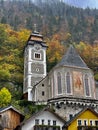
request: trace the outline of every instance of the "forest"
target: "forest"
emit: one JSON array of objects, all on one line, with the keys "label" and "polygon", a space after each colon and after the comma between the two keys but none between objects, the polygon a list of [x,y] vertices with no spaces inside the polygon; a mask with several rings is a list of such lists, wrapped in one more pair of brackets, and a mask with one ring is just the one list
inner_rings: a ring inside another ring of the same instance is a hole
[{"label": "forest", "polygon": [[[20,107],[28,104],[30,104],[25,101],[26,102],[22,102],[23,75],[24,67],[24,48],[28,39],[29,35],[34,31],[34,24],[38,25],[37,26],[37,30],[43,35],[47,45],[48,45],[47,56],[47,72],[49,72],[51,68],[55,66],[59,61],[60,60],[70,44],[73,44],[81,56],[88,66],[90,68],[91,68],[94,73],[95,80],[98,81],[98,10],[96,9],[91,9],[87,8],[85,9],[77,8],[70,6],[69,6],[64,3],[59,1],[55,2],[44,2],[44,3],[38,0],[34,3],[30,0],[23,0],[25,1],[19,0],[6,0],[8,1],[1,0],[0,3],[0,90],[0,97],[1,97],[0,102],[0,106],[2,107],[7,105],[10,103],[20,108]],[[31,105],[28,109],[31,110],[32,114],[35,110],[35,106],[32,111],[31,107]],[[6,99],[5,100],[2,96],[5,96],[5,91],[8,95]],[[27,111],[28,112],[27,107],[25,111]],[[22,107],[23,111],[25,109]],[[39,105],[37,108],[39,109]],[[1,100],[4,99],[4,101]]]}]

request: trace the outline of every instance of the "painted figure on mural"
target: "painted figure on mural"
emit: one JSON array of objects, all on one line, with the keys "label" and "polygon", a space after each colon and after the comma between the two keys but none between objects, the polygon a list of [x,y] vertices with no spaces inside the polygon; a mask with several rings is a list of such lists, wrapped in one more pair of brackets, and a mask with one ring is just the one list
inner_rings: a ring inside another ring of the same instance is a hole
[{"label": "painted figure on mural", "polygon": [[73,71],[73,75],[74,87],[74,92],[78,93],[78,94],[82,95],[84,91],[83,90],[83,84],[82,77],[82,73],[77,71]]},{"label": "painted figure on mural", "polygon": [[80,78],[78,74],[76,77],[75,83],[75,87],[79,89],[81,89],[82,85],[81,79]]}]

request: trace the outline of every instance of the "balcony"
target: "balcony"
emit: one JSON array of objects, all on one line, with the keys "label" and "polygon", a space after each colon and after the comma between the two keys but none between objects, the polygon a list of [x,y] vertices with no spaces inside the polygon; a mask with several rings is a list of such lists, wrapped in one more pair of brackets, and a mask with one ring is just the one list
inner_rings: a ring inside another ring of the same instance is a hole
[{"label": "balcony", "polygon": [[98,126],[78,126],[78,130],[98,130]]},{"label": "balcony", "polygon": [[35,125],[34,128],[34,130],[60,130],[60,126],[56,126],[44,125]]}]

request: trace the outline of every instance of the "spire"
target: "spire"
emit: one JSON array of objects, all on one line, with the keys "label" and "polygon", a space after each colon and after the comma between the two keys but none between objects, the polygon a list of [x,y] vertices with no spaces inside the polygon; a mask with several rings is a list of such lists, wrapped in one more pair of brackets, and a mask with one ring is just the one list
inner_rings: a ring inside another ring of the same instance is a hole
[{"label": "spire", "polygon": [[34,24],[34,30],[31,34],[28,40],[29,41],[36,41],[43,42],[43,37],[37,30],[37,26],[38,25]]},{"label": "spire", "polygon": [[39,34],[39,32],[37,30],[37,24],[34,24],[34,34]]},{"label": "spire", "polygon": [[27,42],[26,46],[29,45],[39,44],[44,47],[47,47],[46,43],[43,39],[43,35],[42,35],[38,32],[37,31],[37,26],[38,25],[34,24],[34,30],[30,35]]},{"label": "spire", "polygon": [[63,57],[61,61],[56,65],[59,66],[67,66],[74,67],[72,66],[77,67],[88,68],[86,64],[79,55],[75,49],[71,44],[67,52]]},{"label": "spire", "polygon": [[34,24],[34,31],[35,33],[37,29],[37,25],[35,24]]}]

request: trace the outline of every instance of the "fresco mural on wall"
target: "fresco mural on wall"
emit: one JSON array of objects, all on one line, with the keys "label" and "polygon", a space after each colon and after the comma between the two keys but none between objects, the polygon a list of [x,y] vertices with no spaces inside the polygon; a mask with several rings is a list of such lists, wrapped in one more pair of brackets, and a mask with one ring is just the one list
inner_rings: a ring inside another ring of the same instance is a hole
[{"label": "fresco mural on wall", "polygon": [[74,89],[74,93],[78,94],[79,95],[83,95],[84,90],[83,87],[82,73],[77,71],[73,71],[73,79]]}]

